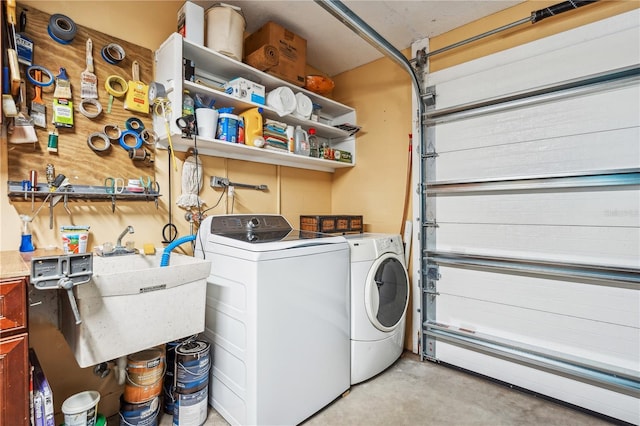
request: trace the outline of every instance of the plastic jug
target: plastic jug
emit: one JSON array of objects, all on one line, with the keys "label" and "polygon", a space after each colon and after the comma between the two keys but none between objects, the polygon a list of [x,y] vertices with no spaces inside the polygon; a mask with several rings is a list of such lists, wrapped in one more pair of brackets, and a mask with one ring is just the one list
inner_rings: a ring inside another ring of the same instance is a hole
[{"label": "plastic jug", "polygon": [[263,109],[260,107],[256,107],[245,111],[238,115],[244,120],[244,141],[240,140],[237,142],[252,146],[263,146],[263,120],[262,115]]},{"label": "plastic jug", "polygon": [[306,131],[302,129],[300,125],[297,125],[295,129],[295,154],[306,156],[310,156],[310,147],[309,142],[308,135]]}]

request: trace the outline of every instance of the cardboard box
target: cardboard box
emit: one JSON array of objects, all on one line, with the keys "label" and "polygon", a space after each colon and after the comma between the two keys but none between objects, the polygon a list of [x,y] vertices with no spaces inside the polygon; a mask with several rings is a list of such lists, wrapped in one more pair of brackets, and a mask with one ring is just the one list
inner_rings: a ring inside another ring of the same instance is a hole
[{"label": "cardboard box", "polygon": [[33,379],[33,412],[34,426],[55,426],[53,394],[34,350],[30,347],[29,352],[29,358],[33,371],[32,375]]},{"label": "cardboard box", "polygon": [[303,38],[288,30],[274,22],[271,21],[266,23],[263,27],[247,37],[244,41],[244,56],[247,56],[266,45],[272,45],[278,48],[279,56],[278,64],[267,71],[267,73],[298,86],[303,87],[306,82],[306,51],[307,41]]},{"label": "cardboard box", "polygon": [[265,104],[265,87],[262,85],[243,78],[236,78],[225,84],[225,92],[239,99],[252,102],[263,105]]}]

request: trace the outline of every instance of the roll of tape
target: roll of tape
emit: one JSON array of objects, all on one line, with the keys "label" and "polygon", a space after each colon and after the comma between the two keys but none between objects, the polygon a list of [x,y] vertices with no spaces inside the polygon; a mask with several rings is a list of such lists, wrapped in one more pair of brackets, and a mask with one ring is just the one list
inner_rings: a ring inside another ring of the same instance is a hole
[{"label": "roll of tape", "polygon": [[126,120],[125,125],[128,130],[132,130],[139,134],[144,130],[145,130],[145,126],[143,122],[138,118],[134,117],[130,117],[130,118]]},{"label": "roll of tape", "polygon": [[77,32],[77,27],[73,20],[66,16],[61,14],[53,14],[50,18],[48,28],[49,35],[56,41],[63,44],[69,44],[74,38]]},{"label": "roll of tape", "polygon": [[[36,65],[32,65],[27,68],[26,73],[27,80],[32,84],[36,86],[45,87],[51,86],[54,81],[54,77],[51,71],[46,68],[42,66]],[[49,78],[44,81],[40,81],[36,80],[32,77],[31,72],[38,70],[42,72],[43,76],[45,75]]]},{"label": "roll of tape", "polygon": [[[123,131],[119,140],[120,146],[126,150],[137,149],[141,148],[143,141],[139,134],[131,129]],[[131,145],[126,141],[131,141],[129,140],[134,139],[136,143]]]},{"label": "roll of tape", "polygon": [[[110,141],[106,134],[100,132],[96,132],[89,135],[87,139],[87,144],[93,151],[98,152],[103,152],[109,149],[111,145]],[[103,146],[99,147],[94,144],[94,140],[98,139],[103,141]]]},{"label": "roll of tape", "polygon": [[[127,93],[128,89],[128,85],[126,80],[122,77],[117,75],[109,75],[105,81],[105,88],[107,92],[111,95],[115,97],[120,97]],[[119,90],[114,85],[118,85],[122,88]]]},{"label": "roll of tape", "polygon": [[113,141],[117,141],[120,139],[122,132],[120,128],[116,125],[110,124],[108,124],[104,126],[103,131],[106,136],[111,140]]},{"label": "roll of tape", "polygon": [[[100,102],[96,99],[88,99],[84,98],[86,99],[82,99],[79,105],[79,109],[82,114],[89,118],[94,118],[98,116],[102,111],[102,106]],[[91,112],[87,111],[84,105],[91,105],[95,107],[95,111]]]},{"label": "roll of tape", "polygon": [[119,63],[126,57],[126,53],[123,47],[116,43],[110,43],[105,45],[101,51],[101,55],[105,61],[109,63],[114,65]]},{"label": "roll of tape", "polygon": [[142,138],[144,143],[147,145],[153,145],[158,141],[159,137],[155,131],[147,129],[144,129],[140,134]]},{"label": "roll of tape", "polygon": [[149,84],[149,88],[148,95],[150,103],[152,103],[158,98],[166,98],[167,94],[167,92],[163,84],[157,82],[153,82]]},{"label": "roll of tape", "polygon": [[135,161],[144,161],[149,155],[149,153],[143,148],[134,149],[128,150],[129,158]]}]

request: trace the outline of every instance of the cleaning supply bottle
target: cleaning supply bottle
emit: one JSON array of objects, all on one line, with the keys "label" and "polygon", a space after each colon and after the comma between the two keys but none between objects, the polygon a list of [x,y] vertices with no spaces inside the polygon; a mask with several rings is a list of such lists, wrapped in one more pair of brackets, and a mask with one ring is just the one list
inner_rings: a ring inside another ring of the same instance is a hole
[{"label": "cleaning supply bottle", "polygon": [[182,105],[182,116],[193,115],[195,115],[195,103],[194,99],[190,96],[190,94],[188,90],[184,90],[183,92]]},{"label": "cleaning supply bottle", "polygon": [[289,152],[294,153],[295,153],[295,129],[292,125],[287,125],[285,133],[286,133],[288,148]]},{"label": "cleaning supply bottle", "polygon": [[308,133],[308,138],[310,149],[310,156],[314,158],[318,158],[320,157],[319,152],[320,154],[320,143],[318,138],[316,135],[316,129],[314,128],[309,128]]},{"label": "cleaning supply bottle", "polygon": [[305,156],[309,156],[310,152],[309,142],[308,135],[306,131],[302,129],[300,125],[296,125],[294,136],[295,138],[295,154]]},{"label": "cleaning supply bottle", "polygon": [[35,249],[32,242],[32,236],[29,230],[29,224],[32,220],[32,218],[28,216],[24,215],[20,215],[20,217],[23,222],[23,228],[21,238],[21,243],[19,248],[19,252],[33,252]]},{"label": "cleaning supply bottle", "polygon": [[[251,146],[260,146],[264,145],[263,139],[263,120],[262,116],[263,108],[259,107],[255,107],[247,110],[238,115],[244,120],[244,144]],[[243,143],[239,139],[238,143]]]}]

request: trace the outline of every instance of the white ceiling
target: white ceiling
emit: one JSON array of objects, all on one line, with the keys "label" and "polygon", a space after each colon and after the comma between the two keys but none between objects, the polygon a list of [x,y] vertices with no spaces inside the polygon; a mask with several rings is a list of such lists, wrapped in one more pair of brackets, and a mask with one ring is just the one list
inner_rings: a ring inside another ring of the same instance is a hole
[{"label": "white ceiling", "polygon": [[[307,64],[331,76],[344,72],[382,57],[381,53],[359,37],[312,0],[224,0],[225,3],[241,7],[247,23],[246,32],[251,33],[258,29],[265,23],[271,20],[294,32],[307,40]],[[438,35],[478,19],[520,3],[525,0],[416,0],[412,1],[398,0],[343,0],[343,3],[396,48],[400,50],[410,47],[413,41]],[[206,9],[219,1],[195,1]]]}]

